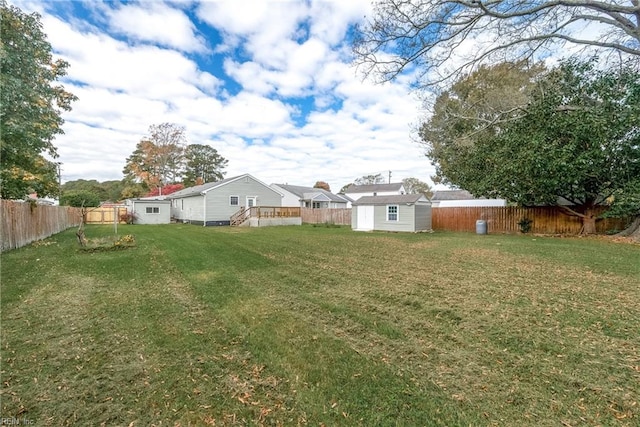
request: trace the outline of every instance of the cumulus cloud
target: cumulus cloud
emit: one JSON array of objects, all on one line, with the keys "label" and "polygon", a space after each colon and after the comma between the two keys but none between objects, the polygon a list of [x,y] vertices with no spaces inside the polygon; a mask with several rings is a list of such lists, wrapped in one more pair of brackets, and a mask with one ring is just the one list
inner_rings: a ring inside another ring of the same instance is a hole
[{"label": "cumulus cloud", "polygon": [[123,34],[135,40],[154,43],[173,48],[186,52],[203,52],[207,50],[205,40],[196,33],[195,26],[183,11],[157,2],[150,2],[143,5],[119,5],[114,10],[110,8],[106,11],[111,29],[118,33]]},{"label": "cumulus cloud", "polygon": [[[273,1],[168,2],[142,2],[123,5],[81,3],[89,8],[83,16],[55,11],[54,2],[43,13],[44,28],[56,53],[71,63],[65,86],[80,98],[65,116],[64,134],[55,139],[63,166],[63,179],[120,179],[125,162],[150,125],[169,121],[186,127],[189,143],[209,144],[229,161],[227,177],[249,172],[264,182],[283,182],[310,186],[318,180],[327,181],[335,191],[361,175],[393,172],[394,181],[411,175],[428,181],[430,165],[410,136],[410,125],[420,113],[420,102],[409,94],[408,79],[383,86],[360,80],[350,64],[347,30],[371,8],[368,1],[335,1],[285,2]],[[223,37],[204,40],[201,35],[213,33]],[[162,31],[151,28],[161,22]]]}]

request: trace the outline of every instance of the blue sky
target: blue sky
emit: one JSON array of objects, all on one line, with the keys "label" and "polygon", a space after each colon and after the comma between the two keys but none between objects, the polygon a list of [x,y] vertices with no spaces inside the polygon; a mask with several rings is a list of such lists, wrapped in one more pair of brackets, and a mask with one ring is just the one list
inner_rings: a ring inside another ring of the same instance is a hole
[{"label": "blue sky", "polygon": [[362,79],[351,65],[349,32],[371,12],[369,0],[275,1],[201,1],[174,1],[113,2],[13,1],[25,11],[38,11],[55,54],[71,63],[64,87],[79,97],[71,113],[65,113],[64,134],[56,138],[63,181],[79,179],[120,180],[125,161],[152,124],[168,122],[185,126],[189,143],[209,144],[228,160],[227,177],[249,172],[266,183],[285,183],[310,186],[320,179],[329,183],[334,191],[363,175],[392,172],[392,182],[411,176],[428,182],[433,169],[420,146],[412,138],[411,130],[423,113],[419,99],[410,92],[411,75],[403,76],[391,84],[377,85]]}]

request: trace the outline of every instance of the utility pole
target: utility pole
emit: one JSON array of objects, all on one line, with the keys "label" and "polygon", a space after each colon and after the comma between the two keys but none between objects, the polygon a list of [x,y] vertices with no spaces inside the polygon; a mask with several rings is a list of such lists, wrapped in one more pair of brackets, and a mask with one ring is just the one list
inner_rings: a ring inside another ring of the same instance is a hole
[{"label": "utility pole", "polygon": [[389,185],[391,183],[391,179],[392,171],[389,170],[388,175],[388,181]]}]

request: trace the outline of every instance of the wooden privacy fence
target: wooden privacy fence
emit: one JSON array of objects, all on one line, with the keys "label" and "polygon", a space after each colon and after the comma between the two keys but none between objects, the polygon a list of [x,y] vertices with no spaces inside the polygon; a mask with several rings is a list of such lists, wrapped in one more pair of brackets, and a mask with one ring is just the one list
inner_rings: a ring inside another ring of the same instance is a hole
[{"label": "wooden privacy fence", "polygon": [[322,208],[318,209],[308,208],[300,208],[301,212],[302,222],[304,223],[321,224],[328,223],[340,225],[351,225],[351,209],[338,209]]},{"label": "wooden privacy fence", "polygon": [[87,208],[85,220],[86,224],[113,224],[116,217],[120,223],[121,216],[127,213],[126,207],[122,206],[113,206],[111,207]]},{"label": "wooden privacy fence", "polygon": [[2,251],[19,248],[37,240],[43,239],[71,227],[79,225],[82,217],[81,209],[63,206],[54,206],[38,205],[28,202],[1,200],[1,229]]},{"label": "wooden privacy fence", "polygon": [[[537,207],[533,208],[515,207],[453,207],[449,208],[432,208],[432,226],[433,230],[462,231],[476,232],[476,220],[486,220],[488,233],[516,233],[521,231],[520,220],[527,219],[531,221],[531,228],[530,232],[544,234],[579,234],[582,227],[582,222],[581,218],[569,215],[559,207]],[[596,222],[597,233],[604,233],[608,231],[625,229],[626,220],[619,218],[607,218]],[[595,212],[600,215],[606,208],[605,207]]]}]

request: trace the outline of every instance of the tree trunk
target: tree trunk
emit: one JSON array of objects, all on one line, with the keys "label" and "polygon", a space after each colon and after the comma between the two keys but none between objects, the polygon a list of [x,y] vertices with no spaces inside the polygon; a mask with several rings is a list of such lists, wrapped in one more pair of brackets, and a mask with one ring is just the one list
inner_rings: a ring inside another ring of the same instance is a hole
[{"label": "tree trunk", "polygon": [[623,237],[630,237],[636,240],[640,241],[640,216],[639,216],[635,218],[635,219],[631,224],[631,225],[624,230],[617,234],[616,235],[616,236]]},{"label": "tree trunk", "polygon": [[596,234],[596,218],[591,209],[588,209],[583,218],[583,224],[581,234]]}]

